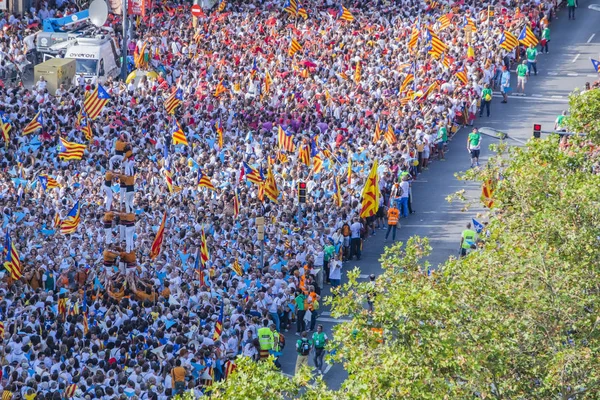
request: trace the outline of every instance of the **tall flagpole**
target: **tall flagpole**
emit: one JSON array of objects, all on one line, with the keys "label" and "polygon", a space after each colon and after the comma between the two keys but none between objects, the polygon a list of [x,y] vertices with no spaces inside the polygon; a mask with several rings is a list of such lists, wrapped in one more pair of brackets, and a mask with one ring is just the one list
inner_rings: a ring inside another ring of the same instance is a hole
[{"label": "tall flagpole", "polygon": [[123,14],[123,34],[122,53],[121,74],[121,78],[123,82],[125,82],[128,74],[128,62],[127,58],[128,50],[128,0],[122,0]]}]

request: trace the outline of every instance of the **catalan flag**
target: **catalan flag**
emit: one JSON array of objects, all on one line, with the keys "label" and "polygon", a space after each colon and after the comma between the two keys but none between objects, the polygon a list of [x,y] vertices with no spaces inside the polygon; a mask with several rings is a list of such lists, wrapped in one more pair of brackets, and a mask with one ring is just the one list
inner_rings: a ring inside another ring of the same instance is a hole
[{"label": "catalan flag", "polygon": [[205,187],[211,190],[217,191],[216,190],[216,189],[207,175],[203,173],[201,169],[198,169],[198,173],[197,184],[199,188],[201,187]]},{"label": "catalan flag", "polygon": [[375,132],[374,136],[373,143],[377,143],[380,139],[382,131],[379,123],[376,123]]},{"label": "catalan flag", "polygon": [[338,19],[350,22],[354,21],[354,17],[350,12],[348,9],[341,5],[338,11]]},{"label": "catalan flag", "polygon": [[462,25],[464,29],[468,29],[466,28],[469,27],[472,33],[473,31],[473,33],[477,32],[477,28],[474,21],[469,17],[468,16],[464,16],[463,22]]},{"label": "catalan flag", "polygon": [[234,191],[233,204],[233,210],[234,218],[237,218],[239,214],[240,210],[240,204],[238,191],[237,187]]},{"label": "catalan flag", "polygon": [[38,111],[37,113],[24,129],[23,131],[23,135],[27,135],[32,133],[42,128],[44,123],[43,118],[41,111]]},{"label": "catalan flag", "polygon": [[173,145],[183,144],[184,145],[188,146],[188,142],[185,134],[179,123],[175,120],[173,120],[173,125],[171,129],[172,135],[172,141]]},{"label": "catalan flag", "polygon": [[361,66],[360,62],[357,62],[355,69],[354,79],[355,83],[359,83],[361,79]]},{"label": "catalan flag", "polygon": [[366,218],[375,215],[379,208],[380,190],[378,171],[378,161],[375,160],[362,192],[362,207],[360,213],[360,218]]},{"label": "catalan flag", "polygon": [[261,184],[264,180],[264,178],[263,173],[252,167],[245,162],[243,162],[243,170],[244,174],[249,181],[256,184]]},{"label": "catalan flag", "polygon": [[518,38],[519,42],[529,47],[530,46],[537,46],[539,42],[537,38],[530,28],[526,25],[527,26],[524,26]]},{"label": "catalan flag", "polygon": [[499,45],[502,48],[508,51],[511,51],[518,46],[519,42],[519,41],[515,35],[514,35],[510,32],[506,30],[502,33],[502,34],[500,38]]},{"label": "catalan flag", "polygon": [[401,92],[399,93],[404,93],[408,87],[408,85],[414,81],[414,76],[415,78],[414,71],[414,64],[413,66],[404,79],[399,91]]},{"label": "catalan flag", "polygon": [[19,280],[22,276],[22,267],[18,252],[11,239],[9,231],[7,230],[5,238],[4,249],[4,267],[10,274],[13,280]]},{"label": "catalan flag", "polygon": [[57,310],[59,315],[66,315],[67,311],[67,299],[63,297],[58,299]]},{"label": "catalan flag", "polygon": [[277,160],[278,158],[279,162],[283,164],[288,162],[289,160],[286,154],[285,155],[282,151],[278,151],[277,156]]},{"label": "catalan flag", "polygon": [[352,154],[350,153],[348,157],[347,176],[347,184],[350,185],[351,185],[352,179]]},{"label": "catalan flag", "polygon": [[265,94],[268,94],[270,89],[270,87],[273,81],[271,76],[268,70],[265,70],[265,76],[264,80]]},{"label": "catalan flag", "polygon": [[483,182],[482,189],[481,200],[485,207],[490,208],[490,209],[494,207],[494,203],[493,196],[495,189],[495,181],[490,179]]},{"label": "catalan flag", "polygon": [[207,268],[207,264],[210,258],[206,237],[204,230],[203,228],[201,232],[200,254],[200,261],[203,268]]},{"label": "catalan flag", "polygon": [[226,0],[220,0],[217,10],[219,12],[223,12],[225,9],[227,4]]},{"label": "catalan flag", "polygon": [[223,128],[220,119],[215,122],[215,127],[218,137],[218,145],[220,149],[223,149]]},{"label": "catalan flag", "polygon": [[284,150],[290,152],[294,152],[295,148],[293,141],[293,134],[289,132],[280,125],[279,126],[278,131],[278,135],[279,149]]},{"label": "catalan flag", "polygon": [[299,5],[298,6],[298,16],[299,16],[306,20],[308,18],[308,14],[306,10],[306,9]]},{"label": "catalan flag", "polygon": [[1,320],[0,322],[0,338],[4,338],[5,329],[4,324]]},{"label": "catalan flag", "polygon": [[219,97],[221,94],[226,92],[227,90],[227,89],[223,84],[223,80],[221,79],[218,83],[215,89],[214,96],[215,97]]},{"label": "catalan flag", "polygon": [[10,391],[5,389],[4,391],[3,389],[2,400],[12,400],[13,398],[13,392]]},{"label": "catalan flag", "polygon": [[244,276],[243,275],[243,270],[237,258],[236,258],[231,266],[232,270],[240,277]]},{"label": "catalan flag", "polygon": [[61,224],[60,214],[57,212],[55,212],[53,222],[53,226],[54,228],[58,228]]},{"label": "catalan flag", "polygon": [[99,116],[103,109],[110,99],[109,95],[101,85],[97,85],[99,86],[84,100],[84,107],[85,111],[90,119],[94,120]]},{"label": "catalan flag", "polygon": [[591,59],[591,61],[596,72],[600,72],[600,61],[593,59]]},{"label": "catalan flag", "polygon": [[65,218],[61,223],[60,230],[61,234],[70,234],[75,233],[80,222],[80,206],[78,201],[69,212]]},{"label": "catalan flag", "polygon": [[443,53],[441,57],[441,62],[443,66],[447,69],[451,69],[450,68],[454,63],[455,59],[449,56],[445,53]]},{"label": "catalan flag", "polygon": [[323,167],[323,160],[320,154],[318,154],[314,156],[312,160],[313,164],[313,172],[314,174],[318,174],[322,171]]},{"label": "catalan flag", "polygon": [[177,107],[181,105],[183,101],[183,93],[181,89],[177,89],[166,98],[164,105],[166,110],[168,114],[174,114],[177,108]]},{"label": "catalan flag", "polygon": [[213,336],[213,340],[216,340],[215,341],[220,339],[223,327],[224,309],[224,300],[222,300],[219,315],[216,323],[215,324],[215,330]]},{"label": "catalan flag", "polygon": [[166,222],[167,212],[165,211],[160,225],[158,229],[155,237],[152,243],[150,252],[149,257],[153,260],[160,255],[161,250],[164,237],[165,226]]},{"label": "catalan flag", "polygon": [[455,73],[455,75],[465,86],[468,82],[468,79],[467,74],[463,66]]},{"label": "catalan flag", "polygon": [[309,146],[305,144],[300,146],[299,149],[298,157],[300,162],[306,165],[307,167],[310,166],[310,153]]},{"label": "catalan flag", "polygon": [[80,123],[80,128],[81,130],[84,134],[87,140],[90,142],[93,140],[93,133],[91,125],[91,123],[88,119],[87,116],[83,117]]},{"label": "catalan flag", "polygon": [[[138,53],[134,53],[134,63],[136,68],[140,68],[144,65],[145,61],[145,55],[147,46],[147,42],[144,42],[141,48]],[[136,49],[137,51],[137,46]]]},{"label": "catalan flag", "polygon": [[10,139],[9,133],[12,127],[10,120],[2,113],[1,116],[0,126],[3,138],[5,142],[5,146],[8,147]]},{"label": "catalan flag", "polygon": [[300,43],[294,38],[292,38],[288,52],[289,57],[293,57],[298,51],[302,50],[302,47]]},{"label": "catalan flag", "polygon": [[87,147],[86,145],[68,141],[61,137],[60,142],[58,157],[64,160],[81,160]]},{"label": "catalan flag", "polygon": [[170,165],[166,165],[164,169],[164,173],[165,179],[169,193],[173,193],[174,189],[173,184],[173,178],[172,173],[170,167]]},{"label": "catalan flag", "polygon": [[391,145],[392,144],[396,143],[397,139],[393,128],[392,125],[388,125],[388,127],[384,135],[384,137],[387,143]]},{"label": "catalan flag", "polygon": [[449,14],[445,14],[440,17],[437,20],[440,25],[439,31],[440,29],[440,31],[450,27],[451,23],[451,15]]},{"label": "catalan flag", "polygon": [[40,175],[39,174],[38,179],[43,190],[45,192],[49,189],[57,188],[60,187],[60,186],[57,181],[53,178],[47,175]]},{"label": "catalan flag", "polygon": [[255,76],[258,71],[258,67],[257,65],[256,58],[253,59],[253,64],[250,75],[252,79]]},{"label": "catalan flag", "polygon": [[430,94],[439,89],[439,83],[436,81],[434,81],[427,89],[425,93],[423,94],[422,99],[423,100],[425,100]]},{"label": "catalan flag", "polygon": [[333,197],[334,203],[337,207],[341,207],[342,203],[342,197],[339,179],[339,177],[335,176],[334,175],[333,182]]},{"label": "catalan flag", "polygon": [[296,16],[298,12],[297,0],[287,0],[286,5],[285,3],[284,11],[293,16]]},{"label": "catalan flag", "polygon": [[409,49],[413,50],[417,45],[418,44],[419,34],[419,30],[415,28],[413,28],[411,36],[408,43]]},{"label": "catalan flag", "polygon": [[69,311],[69,315],[73,316],[74,315],[79,315],[79,302],[77,301],[73,304],[71,304]]},{"label": "catalan flag", "polygon": [[65,398],[70,398],[74,397],[75,393],[77,389],[77,385],[74,383],[65,388]]},{"label": "catalan flag", "polygon": [[270,166],[267,170],[267,175],[264,184],[264,189],[265,193],[269,199],[275,203],[278,203],[279,192],[275,178],[272,171]]},{"label": "catalan flag", "polygon": [[432,55],[437,58],[447,50],[447,45],[434,33],[430,31],[432,30],[427,30],[427,43],[429,44],[429,48],[428,53]]}]

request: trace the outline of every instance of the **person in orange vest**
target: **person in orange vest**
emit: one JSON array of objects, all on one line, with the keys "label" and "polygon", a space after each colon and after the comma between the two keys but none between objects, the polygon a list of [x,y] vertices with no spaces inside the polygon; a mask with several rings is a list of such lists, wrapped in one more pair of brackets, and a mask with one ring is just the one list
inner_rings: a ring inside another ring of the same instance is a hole
[{"label": "person in orange vest", "polygon": [[391,231],[393,231],[392,240],[395,241],[398,222],[399,216],[399,211],[395,203],[393,201],[390,208],[389,208],[387,213],[388,217],[388,228],[385,238],[386,242]]}]

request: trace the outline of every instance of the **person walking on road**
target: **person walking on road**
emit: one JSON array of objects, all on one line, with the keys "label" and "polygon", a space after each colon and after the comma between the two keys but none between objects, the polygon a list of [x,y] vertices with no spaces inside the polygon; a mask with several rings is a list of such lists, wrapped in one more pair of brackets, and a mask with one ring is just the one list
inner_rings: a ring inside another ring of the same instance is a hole
[{"label": "person walking on road", "polygon": [[571,20],[571,19],[575,20],[575,16],[576,0],[567,0],[568,15],[568,19]]},{"label": "person walking on road", "polygon": [[392,232],[392,241],[396,241],[396,234],[398,221],[400,212],[399,211],[395,204],[392,203],[391,207],[388,210],[388,227],[387,232],[385,237],[385,241],[388,241],[387,240],[391,230]]},{"label": "person walking on road", "polygon": [[308,334],[305,330],[302,334],[301,339],[297,340],[296,346],[297,354],[297,358],[295,368],[295,374],[297,374],[299,369],[303,365],[308,365],[308,360],[310,352],[312,348],[312,341],[308,339]]},{"label": "person walking on road", "polygon": [[507,93],[510,89],[510,72],[506,66],[502,66],[501,81],[501,92],[503,97],[503,101],[500,103],[507,103],[508,97]]},{"label": "person walking on road", "polygon": [[541,53],[549,54],[549,49],[548,44],[550,40],[550,29],[548,25],[545,25],[542,32],[541,49]]},{"label": "person walking on road", "polygon": [[532,45],[530,45],[526,52],[527,63],[529,71],[529,75],[533,69],[534,75],[537,75],[537,58],[538,52],[536,48]]},{"label": "person walking on road", "polygon": [[475,231],[471,229],[471,223],[467,223],[466,228],[462,233],[461,238],[461,248],[460,253],[461,257],[466,256],[468,250],[475,246],[476,236],[477,235]]},{"label": "person walking on road", "polygon": [[490,115],[490,106],[492,99],[492,91],[489,86],[490,85],[486,83],[483,90],[482,89],[481,98],[481,105],[479,117],[481,118],[483,115],[484,108],[486,109],[487,113],[486,113],[488,118]]},{"label": "person walking on road", "polygon": [[521,89],[520,93],[525,94],[525,86],[529,72],[527,65],[527,61],[523,60],[521,64],[518,65],[517,70],[517,90],[518,92],[520,88]]},{"label": "person walking on road", "polygon": [[477,128],[475,127],[472,132],[468,135],[467,142],[467,149],[470,153],[471,159],[471,168],[474,168],[475,166],[479,166],[479,161],[481,141],[481,135]]},{"label": "person walking on road", "polygon": [[296,309],[297,309],[296,315],[297,331],[296,336],[300,336],[302,332],[306,330],[306,325],[304,319],[306,312],[305,303],[306,299],[306,295],[299,289],[295,298]]},{"label": "person walking on road", "polygon": [[312,340],[314,347],[314,356],[313,360],[318,373],[323,374],[323,360],[326,352],[325,347],[328,341],[328,337],[323,331],[323,326],[319,324],[317,327],[317,331],[313,333]]},{"label": "person walking on road", "polygon": [[356,255],[358,261],[361,257],[361,232],[363,228],[363,224],[359,220],[358,218],[354,218],[354,222],[350,227],[351,236],[350,243],[350,261]]}]

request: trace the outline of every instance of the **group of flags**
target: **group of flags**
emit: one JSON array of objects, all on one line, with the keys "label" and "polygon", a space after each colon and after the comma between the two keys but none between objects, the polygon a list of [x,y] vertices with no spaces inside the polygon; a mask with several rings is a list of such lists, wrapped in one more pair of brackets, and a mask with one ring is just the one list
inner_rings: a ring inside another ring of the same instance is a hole
[{"label": "group of flags", "polygon": [[305,8],[298,4],[299,3],[295,0],[288,0],[284,8],[284,11],[294,17],[298,17],[299,16],[305,19],[309,18],[308,17],[308,14]]}]

